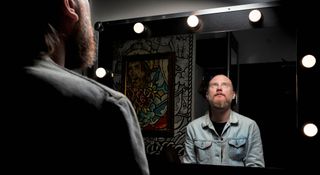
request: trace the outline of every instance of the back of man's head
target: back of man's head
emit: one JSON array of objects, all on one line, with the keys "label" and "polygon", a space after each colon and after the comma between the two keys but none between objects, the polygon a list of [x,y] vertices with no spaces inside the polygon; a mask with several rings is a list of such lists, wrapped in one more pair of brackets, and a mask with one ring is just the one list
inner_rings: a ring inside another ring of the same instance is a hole
[{"label": "back of man's head", "polygon": [[62,10],[63,0],[43,0],[39,1],[23,1],[16,5],[15,12],[18,14],[14,15],[20,17],[14,20],[10,21],[12,27],[10,29],[13,34],[11,39],[9,41],[10,53],[13,57],[11,61],[15,61],[16,65],[20,63],[24,63],[30,61],[31,57],[36,57],[40,51],[47,50],[45,43],[44,35],[48,32],[49,23],[53,28],[57,28],[60,20],[62,16]]}]

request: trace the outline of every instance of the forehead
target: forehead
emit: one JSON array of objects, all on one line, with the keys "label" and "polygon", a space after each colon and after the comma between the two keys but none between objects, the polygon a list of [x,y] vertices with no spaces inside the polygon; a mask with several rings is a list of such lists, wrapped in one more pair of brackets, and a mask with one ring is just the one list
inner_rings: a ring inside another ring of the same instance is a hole
[{"label": "forehead", "polygon": [[218,75],[214,77],[210,80],[209,84],[210,83],[219,82],[226,82],[231,83],[231,80],[227,77],[223,75]]}]

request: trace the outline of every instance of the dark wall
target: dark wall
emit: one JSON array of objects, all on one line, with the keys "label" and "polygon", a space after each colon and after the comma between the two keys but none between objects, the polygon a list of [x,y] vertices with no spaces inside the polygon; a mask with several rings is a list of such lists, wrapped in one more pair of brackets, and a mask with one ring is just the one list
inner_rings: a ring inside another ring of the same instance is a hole
[{"label": "dark wall", "polygon": [[239,112],[244,115],[255,120],[258,124],[260,128],[264,151],[266,166],[269,167],[290,167],[293,159],[292,148],[296,146],[295,142],[297,137],[297,129],[296,124],[297,120],[296,109],[296,62],[280,62],[278,63],[244,64],[240,66],[239,80],[240,84],[239,89]]}]

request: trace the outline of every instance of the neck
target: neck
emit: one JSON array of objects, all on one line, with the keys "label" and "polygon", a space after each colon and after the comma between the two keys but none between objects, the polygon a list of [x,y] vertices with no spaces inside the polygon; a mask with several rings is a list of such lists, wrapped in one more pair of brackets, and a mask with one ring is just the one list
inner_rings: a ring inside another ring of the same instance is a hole
[{"label": "neck", "polygon": [[63,67],[65,66],[65,49],[64,45],[65,46],[62,40],[60,40],[60,42],[55,46],[55,50],[53,54],[52,53],[52,57],[51,59],[57,64]]},{"label": "neck", "polygon": [[231,109],[229,108],[227,109],[211,109],[210,112],[210,116],[211,120],[217,123],[224,123],[228,121],[230,117]]}]

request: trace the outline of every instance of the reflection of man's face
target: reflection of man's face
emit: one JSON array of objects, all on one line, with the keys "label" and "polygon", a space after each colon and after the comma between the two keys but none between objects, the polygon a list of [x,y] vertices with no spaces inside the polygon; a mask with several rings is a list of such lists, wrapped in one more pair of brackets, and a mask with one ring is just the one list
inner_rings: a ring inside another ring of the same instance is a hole
[{"label": "reflection of man's face", "polygon": [[93,28],[91,24],[91,17],[90,12],[89,5],[88,1],[79,1],[79,5],[80,7],[78,8],[79,20],[71,34],[70,38],[68,38],[66,45],[67,47],[66,54],[66,67],[71,68],[69,69],[80,68],[84,68],[93,65],[95,57],[96,46],[95,44]]},{"label": "reflection of man's face", "polygon": [[133,86],[137,86],[138,87],[143,85],[144,81],[148,81],[145,78],[145,72],[143,70],[141,62],[130,62],[130,64],[128,64],[128,73],[129,77],[131,80],[131,82]]},{"label": "reflection of man's face", "polygon": [[207,98],[211,106],[222,109],[230,108],[232,100],[233,99],[235,95],[232,84],[231,80],[227,77],[223,75],[218,75],[216,76],[210,80],[208,89]]}]

